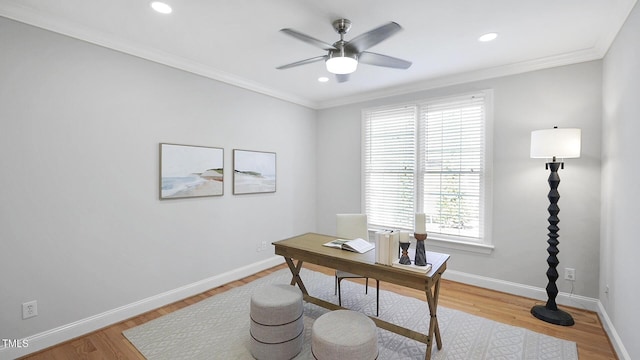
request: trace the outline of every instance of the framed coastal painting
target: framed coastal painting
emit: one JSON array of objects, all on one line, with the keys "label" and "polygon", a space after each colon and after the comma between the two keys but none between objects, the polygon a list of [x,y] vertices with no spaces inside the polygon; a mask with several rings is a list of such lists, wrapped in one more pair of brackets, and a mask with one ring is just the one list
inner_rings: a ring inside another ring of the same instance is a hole
[{"label": "framed coastal painting", "polygon": [[223,148],[160,143],[160,199],[168,199],[213,196],[223,196],[224,182],[223,170],[224,156]]},{"label": "framed coastal painting", "polygon": [[254,151],[233,149],[233,166],[234,170],[233,177],[233,194],[239,194],[271,193],[276,191],[276,153],[270,152]]}]

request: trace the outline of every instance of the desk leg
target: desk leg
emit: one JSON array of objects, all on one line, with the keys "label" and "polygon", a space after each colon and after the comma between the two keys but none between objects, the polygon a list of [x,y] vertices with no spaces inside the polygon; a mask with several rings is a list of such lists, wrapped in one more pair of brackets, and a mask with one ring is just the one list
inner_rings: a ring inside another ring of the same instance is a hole
[{"label": "desk leg", "polygon": [[[439,297],[440,279],[440,275],[437,275],[437,277],[434,284],[434,314],[436,313],[438,305]],[[436,318],[435,330],[435,334],[436,342],[438,350],[442,349],[442,342],[439,328],[439,324]]]},{"label": "desk leg", "polygon": [[440,276],[436,275],[437,277],[432,284],[426,283],[425,290],[430,313],[430,322],[427,337],[427,347],[425,356],[425,360],[430,360],[434,334],[438,350],[442,349],[442,344],[437,317],[437,311],[439,292]]},{"label": "desk leg", "polygon": [[[296,277],[299,277],[299,273],[302,267],[303,263],[302,261],[298,261],[297,265],[295,266],[295,270],[291,270],[293,276],[291,280],[290,285],[294,285],[296,282]],[[292,260],[291,260],[292,262],[294,261]]]},{"label": "desk leg", "polygon": [[299,275],[301,269],[304,262],[299,260],[294,266],[293,260],[290,258],[286,258],[285,256],[285,260],[292,274],[292,278],[290,284],[293,285],[296,283],[302,292],[304,294],[308,295],[308,293],[300,276]]}]

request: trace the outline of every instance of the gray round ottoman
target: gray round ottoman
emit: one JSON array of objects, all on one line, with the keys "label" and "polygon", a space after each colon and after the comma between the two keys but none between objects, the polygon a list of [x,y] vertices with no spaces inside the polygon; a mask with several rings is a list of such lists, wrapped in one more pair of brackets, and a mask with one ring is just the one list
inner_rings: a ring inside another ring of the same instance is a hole
[{"label": "gray round ottoman", "polygon": [[260,360],[286,360],[291,359],[301,352],[304,334],[302,293],[298,288],[290,285],[281,284],[279,285],[269,285],[256,289],[251,298],[250,311],[251,322],[250,327],[250,350],[253,357]]},{"label": "gray round ottoman", "polygon": [[311,348],[314,358],[320,360],[334,360],[338,359],[361,360],[372,360],[377,358],[378,354],[378,349],[376,327],[375,323],[369,318],[363,314],[349,310],[335,310],[322,315],[313,323],[312,330],[312,341]]}]

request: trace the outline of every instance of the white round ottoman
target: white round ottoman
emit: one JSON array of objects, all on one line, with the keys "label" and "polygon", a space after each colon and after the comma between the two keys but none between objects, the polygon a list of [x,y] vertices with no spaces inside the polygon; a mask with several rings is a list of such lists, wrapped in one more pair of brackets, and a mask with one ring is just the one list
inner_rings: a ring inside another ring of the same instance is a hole
[{"label": "white round ottoman", "polygon": [[291,359],[301,352],[304,334],[302,293],[298,288],[290,285],[281,284],[279,285],[269,285],[256,289],[251,298],[250,313],[251,320],[250,329],[250,350],[253,357],[260,360],[286,360]]},{"label": "white round ottoman", "polygon": [[375,323],[369,318],[363,314],[349,310],[336,310],[324,314],[314,321],[312,328],[312,341],[311,348],[314,358],[318,360],[334,360],[338,359],[361,360],[372,360],[377,358],[378,354],[377,336]]}]

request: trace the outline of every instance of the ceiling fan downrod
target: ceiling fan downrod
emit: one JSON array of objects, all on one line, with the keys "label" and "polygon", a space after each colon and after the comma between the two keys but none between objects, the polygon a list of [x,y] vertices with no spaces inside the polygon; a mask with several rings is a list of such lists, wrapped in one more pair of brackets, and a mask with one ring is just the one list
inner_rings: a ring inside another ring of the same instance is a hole
[{"label": "ceiling fan downrod", "polygon": [[351,26],[351,21],[347,19],[336,19],[332,24],[335,30],[338,34],[340,34],[342,40],[343,35],[347,33],[350,30]]}]

